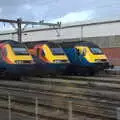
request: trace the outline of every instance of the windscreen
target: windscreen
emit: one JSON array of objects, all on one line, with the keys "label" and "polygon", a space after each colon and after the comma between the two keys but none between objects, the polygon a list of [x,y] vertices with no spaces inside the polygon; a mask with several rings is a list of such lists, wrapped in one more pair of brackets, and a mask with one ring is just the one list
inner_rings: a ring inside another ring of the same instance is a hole
[{"label": "windscreen", "polygon": [[54,55],[64,55],[64,51],[63,50],[58,44],[52,43],[51,45],[51,43],[47,46],[49,46],[51,50]]},{"label": "windscreen", "polygon": [[16,55],[29,55],[29,54],[26,48],[20,48],[14,47],[13,49]]},{"label": "windscreen", "polygon": [[51,48],[53,54],[56,55],[64,55],[64,52],[62,48]]},{"label": "windscreen", "polygon": [[93,54],[103,54],[103,51],[99,48],[90,48]]}]

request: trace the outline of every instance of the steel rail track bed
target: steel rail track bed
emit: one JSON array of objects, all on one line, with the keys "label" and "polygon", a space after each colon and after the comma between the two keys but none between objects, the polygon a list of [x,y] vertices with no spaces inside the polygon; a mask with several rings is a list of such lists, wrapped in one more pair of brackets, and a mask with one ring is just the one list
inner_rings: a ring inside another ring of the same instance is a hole
[{"label": "steel rail track bed", "polygon": [[[6,108],[5,103],[3,102],[7,102],[7,96],[9,93],[12,97],[12,100],[18,105],[14,110],[18,111],[22,111],[27,113],[34,113],[33,109],[30,107],[34,105],[34,101],[36,96],[38,97],[40,110],[41,111],[45,109],[45,114],[41,113],[39,113],[39,115],[45,117],[45,115],[50,119],[67,119],[68,115],[68,104],[70,100],[72,102],[73,116],[75,118],[79,120],[81,116],[86,116],[91,118],[103,120],[103,119],[108,120],[116,119],[117,114],[117,110],[120,106],[120,79],[118,78],[104,77],[89,77],[67,76],[63,76],[65,77],[51,78],[43,78],[35,77],[23,79],[23,81],[9,81],[1,80],[0,83],[0,107]],[[20,106],[25,106],[28,105],[28,109],[23,110],[24,107],[21,108]],[[52,110],[54,114],[53,114],[49,111]]]}]

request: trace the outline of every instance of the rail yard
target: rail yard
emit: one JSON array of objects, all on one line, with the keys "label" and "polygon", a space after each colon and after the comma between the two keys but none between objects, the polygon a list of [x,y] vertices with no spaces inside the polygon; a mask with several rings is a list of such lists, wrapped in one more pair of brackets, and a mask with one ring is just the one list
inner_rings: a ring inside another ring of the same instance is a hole
[{"label": "rail yard", "polygon": [[[114,76],[98,77],[94,77],[66,76],[60,76],[56,78],[50,78],[30,77],[25,79],[25,78],[21,81],[15,81],[1,80],[0,83],[0,108],[8,110],[7,109],[10,107],[13,113],[16,112],[20,114],[22,114],[30,116],[34,119],[37,114],[38,119],[57,120],[68,120],[71,112],[71,119],[74,120],[85,120],[83,119],[90,120],[113,120],[117,119],[117,115],[120,105],[120,84],[119,86],[120,82],[119,76],[115,77]],[[9,106],[8,108],[8,98],[10,98],[11,103],[11,107]],[[37,109],[35,106],[36,101],[36,99],[38,104]],[[36,109],[39,111],[36,113]],[[14,120],[14,115],[13,118]]]},{"label": "rail yard", "polygon": [[[22,35],[24,33],[29,31],[21,31],[23,30],[21,26],[24,24],[26,25],[30,24],[31,25],[35,24],[36,25],[41,24],[50,27],[49,29],[44,29],[45,32],[55,30],[59,33],[57,30],[64,30],[70,27],[74,28],[75,26],[71,26],[63,28],[59,22],[55,24],[51,23],[46,23],[43,21],[38,22],[26,21],[21,20],[23,19],[12,20],[0,19],[0,21],[8,22],[13,24],[17,24],[18,27],[17,32],[13,33],[13,35],[17,33],[18,41],[14,38],[10,39],[3,39],[4,35],[8,35],[8,33],[0,35],[2,40],[0,42],[0,108],[2,120],[14,120],[18,119],[27,120],[27,119],[32,120],[120,120],[120,81],[119,50],[116,56],[115,48],[109,50],[108,48],[100,46],[100,44],[96,42],[86,39],[88,40],[83,39],[83,35],[82,34],[86,31],[81,31],[81,35],[80,39],[76,38],[70,38],[66,39],[62,38],[58,42],[56,39],[50,40],[41,39],[41,37],[37,37],[40,39],[34,41],[34,39],[26,41]],[[95,23],[88,23],[87,26],[106,24],[116,23],[116,21],[105,21],[107,22]],[[80,26],[80,29],[83,30],[82,27],[87,25]],[[37,31],[30,31],[29,32],[37,33]],[[117,58],[117,64],[116,60],[112,60]],[[45,37],[49,36],[48,33]],[[42,32],[43,28],[42,30],[37,30]],[[35,37],[32,33],[33,38]],[[6,112],[8,114],[5,116]],[[115,55],[114,57],[113,52]]]},{"label": "rail yard", "polygon": [[46,0],[0,0],[0,120],[120,120],[120,13],[119,15],[120,7],[120,0]]}]

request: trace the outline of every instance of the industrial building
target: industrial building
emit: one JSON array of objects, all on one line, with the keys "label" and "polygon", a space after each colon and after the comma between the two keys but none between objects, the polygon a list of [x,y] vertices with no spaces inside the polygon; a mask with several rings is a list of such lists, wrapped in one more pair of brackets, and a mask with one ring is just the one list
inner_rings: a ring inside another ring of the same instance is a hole
[{"label": "industrial building", "polygon": [[[25,41],[34,41],[53,40],[58,41],[63,40],[61,41],[78,40],[84,40],[91,41],[98,44],[99,46],[103,48],[104,51],[109,58],[110,61],[115,65],[120,65],[120,29],[119,31],[120,25],[120,19],[112,19],[108,20],[102,20],[96,21],[98,20],[93,21],[79,22],[66,24],[62,24],[61,28],[59,29],[46,27],[42,27],[28,28],[22,33],[22,40]],[[17,40],[17,36],[16,31],[10,30],[12,31],[5,31],[0,33],[0,40],[9,39]]]}]

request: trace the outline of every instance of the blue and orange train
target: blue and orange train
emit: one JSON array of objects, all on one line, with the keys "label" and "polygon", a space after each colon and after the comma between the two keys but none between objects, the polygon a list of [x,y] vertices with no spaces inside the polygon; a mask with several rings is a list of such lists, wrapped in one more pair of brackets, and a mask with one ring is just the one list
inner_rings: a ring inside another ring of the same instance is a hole
[{"label": "blue and orange train", "polygon": [[64,52],[62,48],[57,44],[53,42],[47,41],[39,41],[37,42],[26,42],[25,45],[27,46],[30,53],[33,57],[36,63],[36,67],[39,72],[38,74],[44,75],[45,74],[52,75],[56,75],[64,73],[65,69],[68,67],[69,63],[68,57],[67,56]]},{"label": "blue and orange train", "polygon": [[3,76],[9,76],[9,75],[13,77],[18,76],[30,75],[33,70],[34,72],[34,62],[32,57],[29,53],[25,45],[15,41],[11,40],[2,40],[4,41],[0,41],[0,74]]}]

